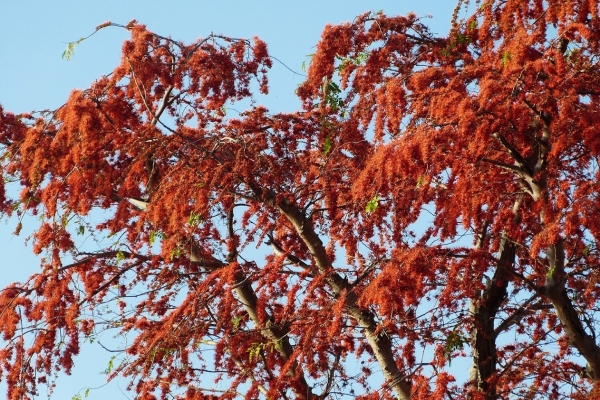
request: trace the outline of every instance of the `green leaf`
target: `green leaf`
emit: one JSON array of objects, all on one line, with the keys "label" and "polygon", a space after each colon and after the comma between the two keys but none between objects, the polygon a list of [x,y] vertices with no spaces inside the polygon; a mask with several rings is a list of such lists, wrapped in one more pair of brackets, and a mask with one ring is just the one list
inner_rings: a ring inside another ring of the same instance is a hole
[{"label": "green leaf", "polygon": [[444,353],[448,360],[451,366],[451,353],[457,350],[462,350],[468,342],[466,338],[455,331],[449,333],[447,337],[446,342],[444,349]]},{"label": "green leaf", "polygon": [[62,59],[67,59],[65,60],[70,61],[74,53],[74,43],[72,42],[70,43],[69,43],[66,50],[64,51],[62,55]]},{"label": "green leaf", "polygon": [[152,231],[149,236],[149,238],[148,240],[150,245],[153,245],[156,239],[156,231]]},{"label": "green leaf", "polygon": [[583,255],[586,256],[589,254],[590,250],[590,245],[589,245],[585,246],[585,247],[582,252]]},{"label": "green leaf", "polygon": [[[306,60],[302,62],[301,68],[303,72],[306,72],[307,70],[307,64]],[[314,56],[314,53],[310,54],[309,53],[306,57],[308,58],[308,66],[311,63]]]},{"label": "green leaf", "polygon": [[181,250],[178,248],[176,248],[171,251],[170,256],[171,259],[180,257],[181,255]]},{"label": "green leaf", "polygon": [[200,214],[198,214],[192,211],[188,220],[188,224],[193,227],[200,225],[203,221],[203,219]]},{"label": "green leaf", "polygon": [[502,55],[502,65],[505,66],[512,60],[512,55],[510,52],[504,51]]},{"label": "green leaf", "polygon": [[252,343],[250,348],[246,351],[249,353],[249,361],[251,362],[253,359],[258,358],[263,347],[263,343]]},{"label": "green leaf", "polygon": [[335,69],[338,71],[343,71],[347,67],[352,64],[359,66],[369,59],[370,52],[366,51],[359,52],[354,58],[349,57],[345,57],[335,56],[340,62],[339,66]]},{"label": "green leaf", "polygon": [[85,234],[85,227],[83,225],[79,225],[77,229],[77,235],[81,235],[80,236]]},{"label": "green leaf", "polygon": [[113,371],[114,367],[114,361],[116,358],[116,356],[112,356],[105,371],[106,374],[110,374]]},{"label": "green leaf", "polygon": [[68,43],[67,48],[62,54],[62,58],[68,60],[66,61],[70,61],[74,54],[75,50],[75,46],[81,43],[86,38],[80,38],[79,40]]},{"label": "green leaf", "polygon": [[239,328],[240,323],[243,319],[243,316],[237,316],[232,318],[232,323],[234,327],[234,331],[237,331]]},{"label": "green leaf", "polygon": [[125,254],[121,251],[119,250],[116,255],[116,256],[117,264],[125,259]]},{"label": "green leaf", "polygon": [[340,95],[342,91],[339,86],[335,82],[331,81],[325,81],[323,84],[323,88],[325,99],[326,104],[330,106],[333,112],[337,111],[337,110],[343,106],[343,101]]},{"label": "green leaf", "polygon": [[330,81],[328,82],[326,92],[329,94],[336,95],[340,93],[341,91],[341,90],[338,85],[335,82],[331,81]]},{"label": "green leaf", "polygon": [[355,57],[354,62],[357,65],[359,65],[367,61],[369,57],[370,53],[371,52],[364,51],[362,52],[361,52]]},{"label": "green leaf", "polygon": [[282,343],[280,339],[274,340],[267,343],[258,343],[256,342],[251,344],[251,347],[247,351],[249,354],[249,362],[256,358],[260,355],[261,351],[266,350],[270,352],[274,352],[274,350],[281,351],[282,347]]},{"label": "green leaf", "polygon": [[165,238],[165,234],[163,232],[159,231],[152,231],[149,236],[149,244],[152,245],[155,243],[156,239],[161,239],[161,240]]},{"label": "green leaf", "polygon": [[90,392],[90,388],[87,388],[85,392],[84,397],[88,398],[86,397],[88,397]]},{"label": "green leaf", "polygon": [[372,213],[376,211],[378,207],[379,201],[380,199],[378,195],[375,195],[367,204],[365,210],[368,213]]},{"label": "green leaf", "polygon": [[461,45],[470,43],[470,39],[467,35],[459,33],[458,32],[457,38],[457,40],[456,38],[458,44]]},{"label": "green leaf", "polygon": [[281,339],[276,339],[278,340],[274,341],[274,346],[276,351],[281,352],[283,348],[283,345]]},{"label": "green leaf", "polygon": [[330,138],[329,134],[325,139],[323,147],[323,152],[324,156],[328,156],[327,155],[331,149],[332,144]]}]

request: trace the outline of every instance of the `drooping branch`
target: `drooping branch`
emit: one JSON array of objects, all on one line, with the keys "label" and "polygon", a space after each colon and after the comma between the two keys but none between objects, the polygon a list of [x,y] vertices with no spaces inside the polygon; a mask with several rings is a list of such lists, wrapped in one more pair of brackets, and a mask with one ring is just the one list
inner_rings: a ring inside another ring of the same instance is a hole
[{"label": "drooping branch", "polygon": [[[284,325],[279,324],[269,315],[264,321],[259,317],[258,308],[258,300],[250,280],[249,281],[243,271],[238,267],[235,273],[235,292],[247,313],[254,324],[259,328],[262,335],[272,343],[278,343],[277,349],[285,362],[292,360],[294,350],[289,340],[289,329]],[[298,363],[294,360],[289,374],[292,379],[298,380],[302,389],[295,392],[299,399],[309,399],[313,398],[312,389],[305,380]]]},{"label": "drooping branch", "polygon": [[309,250],[319,273],[324,274],[326,280],[336,297],[345,294],[347,312],[357,321],[360,327],[364,329],[365,336],[383,372],[384,378],[399,399],[410,400],[412,391],[411,382],[404,372],[400,370],[394,357],[391,339],[379,326],[375,321],[375,317],[371,311],[358,306],[358,298],[348,281],[332,270],[331,262],[322,241],[314,230],[310,221],[305,217],[297,206],[285,198],[278,201],[273,192],[260,190],[256,186],[252,186],[254,192],[267,203],[277,208],[293,226],[296,233]]},{"label": "drooping branch", "polygon": [[[259,316],[258,303],[258,299],[250,281],[241,267],[237,264],[235,272],[235,281],[234,290],[253,323],[259,328],[262,335],[272,343],[278,343],[276,347],[284,361],[293,363],[289,376],[299,382],[301,389],[296,391],[296,395],[301,399],[311,399],[313,396],[312,389],[308,384],[297,361],[292,360],[294,349],[290,342],[289,335],[290,331],[286,325],[278,324],[271,315],[265,312],[267,316],[266,320],[262,320]],[[238,252],[234,235],[234,221],[233,208],[227,213],[227,228],[230,244],[230,250],[227,258],[229,263],[236,262]]]}]

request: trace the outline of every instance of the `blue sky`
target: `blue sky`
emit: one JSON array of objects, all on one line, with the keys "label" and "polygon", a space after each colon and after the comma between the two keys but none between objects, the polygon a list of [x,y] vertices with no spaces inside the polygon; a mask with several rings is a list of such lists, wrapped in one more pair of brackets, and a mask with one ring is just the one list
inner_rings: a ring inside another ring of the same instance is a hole
[{"label": "blue sky", "polygon": [[[179,0],[175,1],[131,0],[74,1],[56,0],[19,1],[3,2],[0,14],[0,102],[5,110],[17,112],[57,108],[64,102],[72,89],[86,87],[95,79],[111,71],[119,63],[121,44],[128,36],[127,31],[115,28],[104,29],[78,46],[71,61],[62,60],[61,56],[68,43],[93,32],[96,26],[106,21],[124,24],[133,19],[145,24],[154,32],[188,42],[211,33],[250,38],[257,35],[267,42],[270,53],[299,73],[307,55],[313,52],[323,27],[328,23],[338,23],[351,20],[361,12],[382,10],[388,15],[404,14],[411,11],[420,16],[432,15],[431,19],[425,20],[433,32],[442,35],[448,31],[452,10],[456,4],[453,0],[327,1],[305,0],[301,2],[279,1],[205,1]],[[11,235],[18,221],[14,219],[0,221],[0,287],[12,282],[25,280],[39,266],[39,262],[31,253],[31,245],[25,246],[25,237],[37,221],[25,218],[23,231],[19,237]],[[72,376],[59,376],[53,399],[70,399],[79,392],[83,395],[86,388],[101,386],[106,379],[99,373],[106,368],[110,356],[96,346],[85,346],[78,359]],[[281,110],[294,110],[298,105],[293,94],[295,87],[302,81],[302,77],[294,74],[276,62],[270,74],[271,86],[267,106]],[[125,392],[126,382],[112,382],[101,388],[90,391],[88,399],[125,399],[134,397]],[[49,395],[42,391],[38,397],[45,400]],[[6,388],[0,384],[0,398]]]}]

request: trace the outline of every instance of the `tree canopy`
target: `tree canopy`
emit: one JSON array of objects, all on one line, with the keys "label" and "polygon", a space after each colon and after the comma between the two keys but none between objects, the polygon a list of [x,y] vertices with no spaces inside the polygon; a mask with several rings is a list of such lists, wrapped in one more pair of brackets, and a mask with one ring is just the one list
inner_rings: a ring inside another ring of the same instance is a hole
[{"label": "tree canopy", "polygon": [[[125,26],[108,22],[96,28],[128,28],[132,38],[124,43],[120,65],[85,90],[74,90],[60,109],[18,115],[0,108],[0,210],[5,217],[35,214],[40,222],[33,235],[33,251],[41,256],[41,270],[25,282],[12,284],[0,292],[0,330],[6,345],[0,352],[0,376],[8,385],[8,399],[28,399],[59,370],[69,373],[83,341],[107,329],[129,338],[108,377],[126,376],[138,398],[403,399],[595,398],[600,392],[600,303],[600,162],[600,26],[597,0],[490,0],[472,5],[459,1],[447,36],[432,35],[421,17],[366,13],[345,24],[326,26],[297,91],[303,107],[295,112],[272,112],[257,103],[255,95],[268,93],[267,73],[272,64],[265,42],[210,35],[189,45],[154,33],[134,21]],[[213,387],[216,380],[228,381],[232,389],[220,392]],[[471,365],[468,375],[455,366],[466,360]],[[88,224],[89,214],[102,221]]]}]

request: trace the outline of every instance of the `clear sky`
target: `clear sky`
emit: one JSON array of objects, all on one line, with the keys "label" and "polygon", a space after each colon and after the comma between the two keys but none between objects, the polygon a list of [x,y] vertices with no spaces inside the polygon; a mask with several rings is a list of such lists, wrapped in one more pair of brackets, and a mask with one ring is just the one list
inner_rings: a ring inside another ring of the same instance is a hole
[{"label": "clear sky", "polygon": [[[358,1],[354,0],[254,1],[233,1],[175,0],[171,1],[137,0],[33,0],[4,0],[0,13],[0,105],[14,113],[56,108],[63,104],[72,88],[86,88],[95,79],[111,71],[119,63],[121,44],[129,35],[126,30],[114,28],[104,29],[78,46],[71,61],[62,60],[61,56],[68,43],[93,32],[96,26],[106,21],[125,24],[134,18],[156,33],[189,42],[212,33],[249,38],[257,35],[267,42],[271,54],[299,73],[307,55],[312,53],[324,26],[352,20],[355,16],[366,11],[382,11],[389,16],[413,12],[420,16],[433,16],[425,21],[433,32],[443,36],[448,30],[452,11],[456,4],[454,0],[380,0]],[[24,219],[24,230],[19,237],[11,235],[18,221],[0,219],[0,288],[14,281],[24,281],[40,264],[31,253],[31,245],[25,247],[25,238],[36,220]],[[79,392],[83,396],[86,388],[101,386],[105,381],[104,371],[110,357],[96,345],[87,345],[77,359],[73,376],[59,376],[53,399],[70,399]],[[292,92],[303,79],[276,62],[270,74],[270,93],[267,106],[281,110],[292,110],[298,107]],[[125,393],[125,382],[114,382],[89,392],[88,399],[133,399],[132,393]],[[40,392],[39,399],[48,399],[48,393]],[[0,398],[4,396],[5,387],[0,383]]]}]

